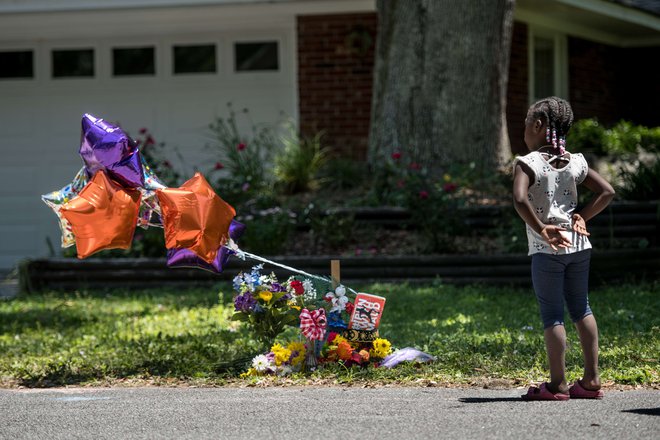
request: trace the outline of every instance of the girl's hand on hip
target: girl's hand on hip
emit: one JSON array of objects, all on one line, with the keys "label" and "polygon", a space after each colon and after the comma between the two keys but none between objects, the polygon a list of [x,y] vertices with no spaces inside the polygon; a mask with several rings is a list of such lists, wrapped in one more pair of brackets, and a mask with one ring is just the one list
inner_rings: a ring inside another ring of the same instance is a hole
[{"label": "girl's hand on hip", "polygon": [[559,248],[566,248],[572,245],[571,240],[566,236],[561,233],[566,231],[566,229],[559,226],[553,225],[545,225],[541,231],[540,234],[546,242],[550,245],[553,250],[557,250]]},{"label": "girl's hand on hip", "polygon": [[572,218],[573,222],[573,226],[572,229],[576,232],[582,235],[586,236],[590,236],[590,234],[587,230],[586,227],[586,223],[584,219],[578,214],[573,214]]}]

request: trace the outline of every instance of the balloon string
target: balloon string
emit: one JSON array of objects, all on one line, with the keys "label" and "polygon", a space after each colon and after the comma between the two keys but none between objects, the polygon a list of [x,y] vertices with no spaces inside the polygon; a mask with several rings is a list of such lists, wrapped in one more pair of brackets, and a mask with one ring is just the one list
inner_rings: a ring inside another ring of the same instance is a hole
[{"label": "balloon string", "polygon": [[[228,249],[236,253],[238,258],[245,260],[246,257],[251,259],[276,266],[287,270],[296,273],[331,284],[332,284],[332,279],[328,277],[325,277],[311,274],[296,268],[282,264],[248,252],[242,250],[237,247],[224,246]],[[356,294],[358,293],[353,289],[347,286],[343,286],[348,290]]]}]

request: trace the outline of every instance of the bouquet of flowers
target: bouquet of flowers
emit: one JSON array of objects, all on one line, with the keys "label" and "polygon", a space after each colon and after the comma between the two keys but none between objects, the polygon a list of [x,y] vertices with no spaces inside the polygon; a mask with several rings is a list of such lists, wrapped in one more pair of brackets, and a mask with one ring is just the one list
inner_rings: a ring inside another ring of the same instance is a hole
[{"label": "bouquet of flowers", "polygon": [[[391,352],[391,343],[385,339],[377,337],[369,341],[359,341],[348,337],[348,322],[355,309],[354,298],[349,298],[345,287],[340,285],[320,298],[317,289],[311,280],[291,277],[284,283],[279,282],[274,274],[261,275],[262,265],[257,265],[248,273],[241,273],[234,278],[234,287],[236,294],[234,300],[235,312],[232,319],[245,322],[253,328],[256,338],[270,348],[267,353],[256,356],[247,374],[285,374],[315,367],[318,362],[339,362],[347,366],[356,365],[364,366],[380,362]],[[282,345],[274,341],[288,326],[300,328],[301,340]]]},{"label": "bouquet of flowers", "polygon": [[267,346],[271,346],[276,337],[288,326],[298,326],[300,308],[293,296],[298,294],[298,284],[292,279],[281,285],[274,274],[262,275],[260,272],[264,265],[259,265],[252,268],[250,273],[241,273],[234,278],[233,285],[236,295],[234,299],[235,312],[231,319],[245,322],[251,326],[257,338]]}]

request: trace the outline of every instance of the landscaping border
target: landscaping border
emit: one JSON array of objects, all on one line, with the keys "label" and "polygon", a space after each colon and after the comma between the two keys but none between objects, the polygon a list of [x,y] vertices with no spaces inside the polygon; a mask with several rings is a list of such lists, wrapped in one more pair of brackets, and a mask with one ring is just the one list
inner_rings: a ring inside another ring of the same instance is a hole
[{"label": "landscaping border", "polygon": [[[329,275],[331,259],[341,259],[341,279],[346,285],[373,282],[438,282],[452,284],[474,284],[530,286],[530,258],[523,254],[509,255],[468,255],[406,256],[341,257],[337,256],[281,256],[269,257],[274,261],[314,274]],[[219,274],[192,268],[168,268],[165,259],[42,259],[25,261],[20,272],[22,290],[26,292],[53,289],[154,288],[166,286],[206,286],[231,280],[238,272],[249,269],[258,262],[232,257],[224,272]],[[660,248],[637,250],[594,251],[592,261],[592,285],[601,285],[606,283],[660,279]],[[266,271],[273,270],[280,279],[288,277],[291,272],[275,267],[266,267]]]}]

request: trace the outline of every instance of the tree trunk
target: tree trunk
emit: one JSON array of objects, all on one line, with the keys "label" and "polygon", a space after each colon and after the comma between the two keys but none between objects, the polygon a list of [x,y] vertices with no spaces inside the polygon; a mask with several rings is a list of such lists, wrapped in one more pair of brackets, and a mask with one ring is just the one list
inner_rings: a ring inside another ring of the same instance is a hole
[{"label": "tree trunk", "polygon": [[468,164],[472,162],[483,173],[491,172],[510,155],[505,116],[509,58],[515,0],[378,0],[379,31],[377,42],[369,152],[370,164],[376,165],[396,151],[411,155],[412,159],[432,169],[444,169],[453,164]]}]

